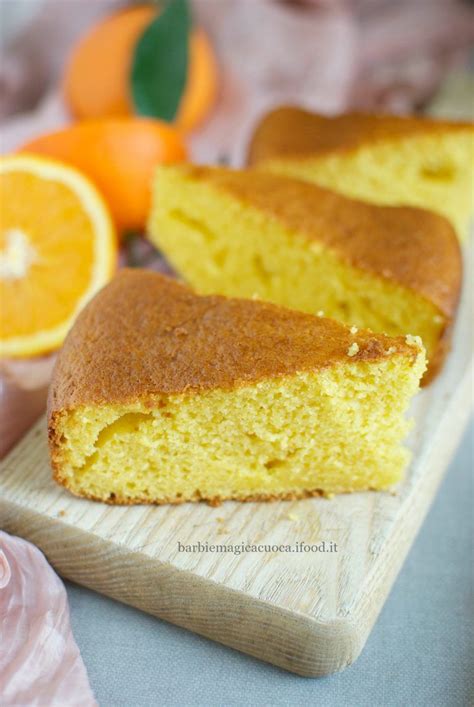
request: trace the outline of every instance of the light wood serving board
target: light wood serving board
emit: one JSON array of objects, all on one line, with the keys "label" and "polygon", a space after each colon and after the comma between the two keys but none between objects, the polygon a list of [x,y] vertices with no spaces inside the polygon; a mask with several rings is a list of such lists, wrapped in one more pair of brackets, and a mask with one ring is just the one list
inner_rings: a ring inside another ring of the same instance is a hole
[{"label": "light wood serving board", "polygon": [[[74,497],[51,481],[44,419],[33,428],[0,466],[0,527],[35,542],[61,575],[140,609],[301,675],[318,676],[342,669],[357,658],[429,507],[444,472],[460,438],[472,404],[472,292],[465,289],[452,353],[440,379],[419,394],[412,409],[417,423],[409,441],[414,459],[396,494],[368,492],[327,499],[318,498],[291,502],[238,504],[230,501],[215,509],[203,504],[155,507],[114,507]],[[224,551],[193,553],[179,551],[178,545],[198,544],[250,544],[281,545],[337,543],[337,552],[244,552],[240,554]],[[467,268],[465,282],[472,284],[472,268]]]}]

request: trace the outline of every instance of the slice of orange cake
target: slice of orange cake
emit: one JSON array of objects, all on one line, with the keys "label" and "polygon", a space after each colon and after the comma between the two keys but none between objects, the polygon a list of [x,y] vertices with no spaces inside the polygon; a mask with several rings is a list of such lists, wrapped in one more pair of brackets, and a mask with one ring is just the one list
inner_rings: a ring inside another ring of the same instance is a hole
[{"label": "slice of orange cake", "polygon": [[321,310],[328,316],[352,325],[392,335],[418,335],[422,338],[430,364],[427,376],[433,376],[440,368],[448,348],[460,291],[462,263],[458,240],[451,225],[440,215],[409,207],[382,207],[355,200],[306,182],[250,170],[238,171],[218,168],[185,165],[160,168],[156,179],[154,204],[149,224],[150,237],[181,275],[200,293],[257,298],[314,314]]},{"label": "slice of orange cake", "polygon": [[410,454],[402,444],[409,425],[404,415],[425,367],[424,349],[415,341],[352,330],[340,323],[261,302],[213,296],[199,296],[176,281],[148,271],[124,270],[82,311],[59,354],[49,397],[49,439],[55,480],[77,495],[113,503],[178,503],[186,501],[267,500],[392,487],[402,476]]},{"label": "slice of orange cake", "polygon": [[281,107],[269,113],[256,128],[249,149],[249,164],[280,174],[301,178],[338,191],[352,197],[380,204],[406,204],[429,209],[444,215],[452,222],[461,238],[465,237],[474,208],[474,124],[451,122],[418,117],[405,117],[382,114],[351,113],[330,117],[311,113],[299,108]]}]

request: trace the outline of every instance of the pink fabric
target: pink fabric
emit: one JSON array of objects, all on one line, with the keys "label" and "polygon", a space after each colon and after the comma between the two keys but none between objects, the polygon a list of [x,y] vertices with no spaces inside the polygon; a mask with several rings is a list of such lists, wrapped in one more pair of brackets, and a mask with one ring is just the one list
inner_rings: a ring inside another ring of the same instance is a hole
[{"label": "pink fabric", "polygon": [[241,165],[245,159],[246,146],[255,123],[263,113],[282,103],[300,104],[316,111],[332,113],[344,110],[347,105],[353,80],[357,41],[357,31],[353,15],[344,7],[344,3],[333,0],[329,4],[290,2],[271,0],[195,0],[194,8],[198,23],[208,30],[218,54],[222,75],[220,100],[210,118],[193,137],[191,143],[194,160],[205,162],[225,161],[233,165]]},{"label": "pink fabric", "polygon": [[0,360],[0,459],[8,452],[20,436],[22,436],[43,412],[46,404],[48,388],[56,355],[52,354],[30,359],[8,360]]},{"label": "pink fabric", "polygon": [[85,667],[71,631],[66,592],[63,584],[39,550],[29,543],[0,531],[0,622],[2,633],[0,656],[0,680],[1,690],[0,701],[3,707],[26,705],[30,707],[66,707],[88,707],[97,704],[90,688]]},{"label": "pink fabric", "polygon": [[60,579],[49,565],[41,552],[30,543],[0,531],[0,622],[1,632],[0,655],[0,702],[3,707],[23,706],[34,707],[89,707],[97,705],[90,687],[84,665],[71,631],[66,591]]},{"label": "pink fabric", "polygon": [[384,0],[357,0],[363,4],[358,15],[358,32],[357,69],[349,99],[349,106],[406,113],[424,105],[434,94],[445,75],[454,67],[465,64],[474,38],[474,8],[459,0],[399,0],[395,3]]}]

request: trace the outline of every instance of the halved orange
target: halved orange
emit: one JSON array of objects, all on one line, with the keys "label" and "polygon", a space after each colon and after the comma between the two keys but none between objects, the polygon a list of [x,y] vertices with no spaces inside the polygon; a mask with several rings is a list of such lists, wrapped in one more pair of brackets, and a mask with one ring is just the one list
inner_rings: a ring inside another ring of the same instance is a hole
[{"label": "halved orange", "polygon": [[90,181],[78,171],[59,162],[26,154],[0,158],[0,352],[3,357],[26,357],[52,350],[59,347],[78,312],[97,291],[111,278],[117,263],[117,239],[108,209],[99,193]]}]

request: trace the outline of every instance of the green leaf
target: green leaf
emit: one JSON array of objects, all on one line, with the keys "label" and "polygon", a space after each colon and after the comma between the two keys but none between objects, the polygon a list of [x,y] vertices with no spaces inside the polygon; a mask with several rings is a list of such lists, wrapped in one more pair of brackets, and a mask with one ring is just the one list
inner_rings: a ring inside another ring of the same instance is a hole
[{"label": "green leaf", "polygon": [[191,21],[188,0],[170,0],[163,10],[146,29],[137,43],[132,61],[131,84],[132,98],[135,110],[140,115],[162,119],[171,122],[176,116],[186,83],[188,64],[188,43]]}]

